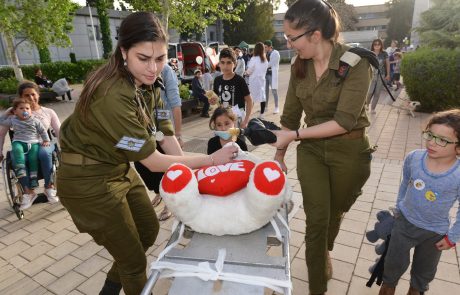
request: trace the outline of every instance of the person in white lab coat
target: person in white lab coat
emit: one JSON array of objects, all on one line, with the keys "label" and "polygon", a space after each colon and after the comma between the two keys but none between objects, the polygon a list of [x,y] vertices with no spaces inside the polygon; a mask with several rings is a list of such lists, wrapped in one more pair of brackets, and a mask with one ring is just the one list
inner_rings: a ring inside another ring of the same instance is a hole
[{"label": "person in white lab coat", "polygon": [[265,110],[266,101],[265,90],[265,77],[268,66],[268,62],[266,58],[264,45],[261,41],[255,45],[254,54],[250,60],[245,74],[249,76],[249,89],[254,103],[259,102],[260,104],[260,114],[259,118],[262,118]]}]

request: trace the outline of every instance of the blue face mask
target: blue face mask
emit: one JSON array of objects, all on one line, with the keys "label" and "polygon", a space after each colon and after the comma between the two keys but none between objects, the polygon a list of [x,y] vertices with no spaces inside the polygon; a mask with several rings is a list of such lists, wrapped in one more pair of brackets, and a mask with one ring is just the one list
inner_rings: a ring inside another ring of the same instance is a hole
[{"label": "blue face mask", "polygon": [[216,131],[218,130],[214,131],[215,135],[220,137],[221,139],[225,140],[229,140],[231,138],[231,134],[229,132],[225,131]]}]

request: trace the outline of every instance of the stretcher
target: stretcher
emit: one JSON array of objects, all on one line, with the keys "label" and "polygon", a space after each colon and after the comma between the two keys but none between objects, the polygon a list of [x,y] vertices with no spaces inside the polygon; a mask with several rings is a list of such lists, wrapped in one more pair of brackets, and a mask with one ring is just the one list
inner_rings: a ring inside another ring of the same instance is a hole
[{"label": "stretcher", "polygon": [[[198,294],[202,295],[219,294],[249,294],[254,295],[263,294],[267,288],[281,294],[290,295],[292,291],[290,274],[289,237],[287,206],[285,203],[272,221],[263,227],[251,233],[233,236],[229,235],[219,236],[186,231],[183,224],[179,223],[173,229],[173,233],[165,248],[156,261],[152,262],[150,275],[141,295],[147,295],[151,293],[157,281],[162,278],[173,278],[171,287],[168,294],[173,295]],[[185,247],[180,247],[179,243],[184,235],[185,230],[185,236],[192,236]]]}]

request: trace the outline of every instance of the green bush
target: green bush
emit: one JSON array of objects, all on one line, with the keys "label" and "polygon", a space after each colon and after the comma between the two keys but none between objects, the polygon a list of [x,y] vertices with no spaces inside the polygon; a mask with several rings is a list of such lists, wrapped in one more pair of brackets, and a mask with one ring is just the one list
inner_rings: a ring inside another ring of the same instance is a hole
[{"label": "green bush", "polygon": [[[105,60],[81,60],[74,63],[70,62],[57,62],[45,63],[37,65],[21,66],[22,71],[25,78],[33,81],[35,76],[35,70],[38,66],[41,68],[44,75],[50,80],[55,81],[59,79],[64,77],[70,80],[70,83],[80,83],[84,81],[88,73],[92,71],[106,62]],[[13,69],[10,67],[4,67],[0,69],[0,79],[12,78],[15,77]]]},{"label": "green bush", "polygon": [[402,61],[401,70],[401,74],[408,94],[411,100],[421,101],[421,106],[420,110],[426,112],[433,112],[460,107],[460,50],[436,49],[419,49],[419,50],[405,54]]},{"label": "green bush", "polygon": [[191,95],[190,94],[190,90],[188,84],[181,84],[180,83],[179,88],[180,97],[184,100],[190,99]]},{"label": "green bush", "polygon": [[17,88],[18,84],[17,80],[13,77],[14,78],[8,78],[4,79],[0,78],[0,93],[9,94],[14,94],[17,92]]}]

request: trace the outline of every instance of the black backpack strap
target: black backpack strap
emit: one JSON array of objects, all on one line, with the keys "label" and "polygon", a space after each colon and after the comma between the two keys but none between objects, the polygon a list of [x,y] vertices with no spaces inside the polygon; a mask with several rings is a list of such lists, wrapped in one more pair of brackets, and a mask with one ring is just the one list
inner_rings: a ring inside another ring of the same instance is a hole
[{"label": "black backpack strap", "polygon": [[348,51],[344,53],[340,59],[339,68],[336,72],[336,76],[344,80],[348,74],[350,68],[357,64],[356,59],[359,63],[359,60],[361,59],[353,58],[353,54],[362,58],[366,58],[371,66],[375,68],[378,72],[378,75],[382,81],[385,88],[389,94],[392,100],[394,101],[396,100],[389,89],[386,82],[382,76],[381,72],[379,68],[379,62],[376,55],[371,51],[367,49],[359,47],[352,47]]}]

